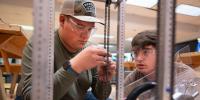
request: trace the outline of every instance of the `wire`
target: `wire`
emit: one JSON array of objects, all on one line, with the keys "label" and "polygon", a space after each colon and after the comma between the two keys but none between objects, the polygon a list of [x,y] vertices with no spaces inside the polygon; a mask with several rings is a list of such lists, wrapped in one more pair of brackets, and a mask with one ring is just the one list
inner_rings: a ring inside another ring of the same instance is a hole
[{"label": "wire", "polygon": [[[107,51],[106,62],[106,66],[104,66],[104,70],[105,74],[106,74],[105,79],[103,83],[106,87],[108,80],[108,73],[109,75],[108,71],[108,67],[110,63],[109,60],[109,54],[110,56],[109,52],[110,51],[109,48],[110,41],[109,43],[110,31],[110,8],[111,0],[106,0],[105,5],[105,17],[104,32],[104,47]],[[109,91],[106,89],[104,89],[103,93],[105,98],[103,99],[106,99],[106,97]]]}]

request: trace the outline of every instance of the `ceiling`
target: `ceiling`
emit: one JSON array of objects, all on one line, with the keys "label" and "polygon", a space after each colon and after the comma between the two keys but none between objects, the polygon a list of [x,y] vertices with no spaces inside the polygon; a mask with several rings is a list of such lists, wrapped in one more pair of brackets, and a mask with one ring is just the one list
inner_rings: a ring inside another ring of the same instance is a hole
[{"label": "ceiling", "polygon": [[[136,33],[149,29],[156,29],[157,11],[155,10],[156,6],[152,8],[154,9],[154,10],[141,7],[135,6],[126,5],[126,10],[125,33],[125,37],[126,39],[134,37]],[[33,21],[32,20],[32,14],[33,12],[32,7],[33,3],[32,5],[33,0],[0,0],[0,18],[5,22],[9,24],[13,24],[28,25],[32,26]],[[191,40],[195,39],[200,36],[200,16],[196,17],[189,16],[178,14],[177,13],[176,22],[177,20],[176,33],[176,42],[182,42]],[[111,35],[115,37],[111,39],[110,38],[111,44],[112,44],[116,45],[117,39],[117,9],[114,8],[114,5],[111,5]],[[94,0],[95,4],[97,8],[97,17],[103,21],[104,21],[104,2],[98,2],[103,0]],[[58,27],[58,23],[59,9],[60,8],[63,1],[64,0],[55,0],[55,12],[55,26]],[[200,7],[200,1],[198,0],[177,0],[177,5],[181,4],[185,4],[194,5],[192,6]],[[103,34],[104,30],[102,25],[97,24],[97,34]],[[103,43],[103,38],[98,38],[92,37],[90,40],[97,43]],[[130,41],[126,40],[125,44],[126,52],[130,51]],[[116,47],[112,48],[111,49],[111,50],[116,51]],[[26,31],[24,32],[31,33],[31,31]]]}]

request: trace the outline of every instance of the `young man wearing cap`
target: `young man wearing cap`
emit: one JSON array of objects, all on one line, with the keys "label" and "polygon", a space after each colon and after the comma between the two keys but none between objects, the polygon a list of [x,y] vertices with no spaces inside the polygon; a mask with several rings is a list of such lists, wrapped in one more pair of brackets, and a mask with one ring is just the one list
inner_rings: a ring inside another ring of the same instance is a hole
[{"label": "young man wearing cap", "polygon": [[[65,0],[59,18],[59,22],[60,28],[55,32],[54,53],[54,89],[54,100],[82,100],[85,98],[87,91],[91,86],[92,92],[97,99],[102,100],[108,97],[111,91],[111,86],[109,82],[111,79],[114,73],[116,65],[114,62],[110,61],[110,65],[106,65],[106,61],[105,57],[108,56],[105,49],[94,46],[90,46],[86,47],[85,44],[87,43],[91,33],[95,27],[95,23],[101,23],[96,17],[96,9],[93,3],[89,0]],[[31,39],[26,46],[23,52],[22,66],[23,68],[22,77],[19,84],[17,91],[17,97],[23,100],[30,100],[31,96],[32,82],[32,67],[31,63],[32,59],[32,44]],[[105,81],[106,74],[103,70],[104,65],[108,67],[108,79],[109,80]]]}]

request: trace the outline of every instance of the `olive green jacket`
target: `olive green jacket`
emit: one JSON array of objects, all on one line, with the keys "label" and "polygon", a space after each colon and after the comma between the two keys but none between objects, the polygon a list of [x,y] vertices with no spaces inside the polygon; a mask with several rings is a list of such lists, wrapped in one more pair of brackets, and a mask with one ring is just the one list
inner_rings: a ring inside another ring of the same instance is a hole
[{"label": "olive green jacket", "polygon": [[[93,94],[100,100],[104,100],[102,99],[108,97],[111,91],[111,87],[110,83],[103,84],[103,83],[98,80],[97,75],[96,69],[86,70],[88,71],[83,72],[78,75],[72,74],[66,71],[63,67],[64,62],[65,62],[75,56],[78,52],[73,54],[68,51],[63,45],[60,40],[58,33],[58,31],[55,32],[54,53],[54,79],[53,77],[54,85],[54,100],[84,100],[87,90],[91,87]],[[32,82],[32,63],[31,65],[32,59],[32,44],[31,39],[27,44],[25,48],[24,48],[22,60],[22,76],[18,86],[17,92],[17,96],[21,96],[23,100],[30,100],[31,96]],[[106,88],[107,93],[106,96],[103,92]]]}]

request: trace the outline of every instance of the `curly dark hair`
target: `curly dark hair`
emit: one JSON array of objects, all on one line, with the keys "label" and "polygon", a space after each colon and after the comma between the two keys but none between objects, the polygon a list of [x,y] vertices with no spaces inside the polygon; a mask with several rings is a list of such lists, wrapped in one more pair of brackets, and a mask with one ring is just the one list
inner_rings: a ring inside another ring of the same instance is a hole
[{"label": "curly dark hair", "polygon": [[156,41],[157,43],[158,36],[156,31],[154,30],[146,30],[148,31],[144,31],[137,34],[133,39],[131,43],[133,51],[136,50],[144,48],[146,46],[151,45],[156,48],[157,44]]}]

